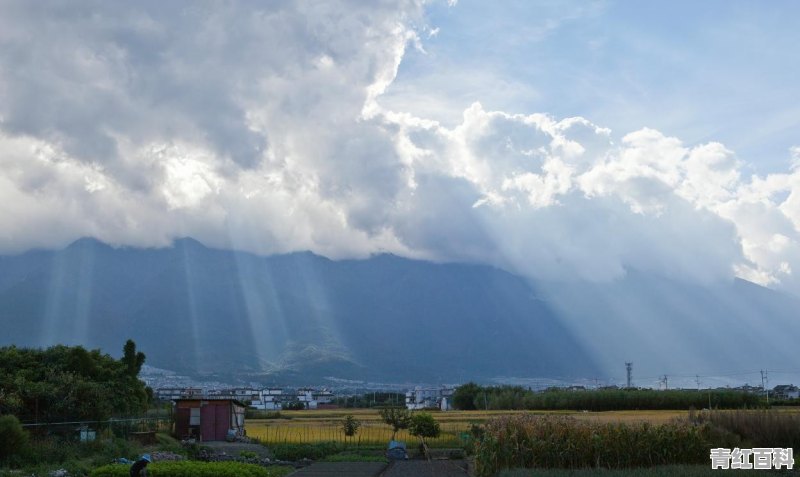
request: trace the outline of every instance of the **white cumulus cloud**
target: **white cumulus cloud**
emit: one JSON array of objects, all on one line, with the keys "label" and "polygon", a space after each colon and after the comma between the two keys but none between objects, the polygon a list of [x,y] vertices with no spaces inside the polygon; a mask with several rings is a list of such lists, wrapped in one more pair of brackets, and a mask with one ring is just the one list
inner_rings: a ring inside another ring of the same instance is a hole
[{"label": "white cumulus cloud", "polygon": [[[3,2],[0,6],[0,252],[15,253],[34,247],[58,247],[85,235],[120,245],[163,246],[180,236],[192,236],[211,246],[230,247],[266,254],[308,249],[337,259],[389,252],[411,257],[492,264],[537,279],[613,280],[634,269],[707,282],[736,276],[800,292],[793,270],[800,268],[800,167],[762,177],[746,175],[748,161],[718,142],[691,145],[652,128],[616,133],[585,118],[486,111],[479,102],[467,107],[459,124],[445,126],[423,115],[381,104],[382,94],[394,80],[407,48],[418,46],[437,29],[425,24],[424,4],[414,1],[368,3],[344,0],[324,3],[192,2]],[[789,154],[799,161],[796,147]]]}]

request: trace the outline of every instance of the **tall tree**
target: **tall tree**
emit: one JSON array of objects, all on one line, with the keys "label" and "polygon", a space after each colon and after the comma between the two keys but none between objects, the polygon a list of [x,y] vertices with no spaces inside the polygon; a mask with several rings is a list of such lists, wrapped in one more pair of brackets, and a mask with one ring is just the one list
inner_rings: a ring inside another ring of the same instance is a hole
[{"label": "tall tree", "polygon": [[479,385],[473,382],[469,382],[456,388],[452,397],[452,404],[455,409],[462,410],[475,410],[476,408],[475,401],[482,389]]},{"label": "tall tree", "polygon": [[136,344],[132,339],[128,339],[125,344],[123,350],[123,356],[122,360],[126,367],[127,373],[131,376],[136,377],[141,370],[146,358],[144,353],[136,351]]}]

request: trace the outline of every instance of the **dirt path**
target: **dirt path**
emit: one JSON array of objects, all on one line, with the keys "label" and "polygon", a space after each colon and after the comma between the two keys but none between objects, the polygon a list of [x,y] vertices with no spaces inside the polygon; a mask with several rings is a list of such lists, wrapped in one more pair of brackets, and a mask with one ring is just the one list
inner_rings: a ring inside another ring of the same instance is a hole
[{"label": "dirt path", "polygon": [[379,477],[465,477],[468,475],[465,461],[437,460],[430,461],[420,460],[411,460],[407,461],[398,461],[391,463],[387,469]]},{"label": "dirt path", "polygon": [[289,475],[293,477],[378,477],[385,468],[387,464],[378,462],[355,462],[351,463],[343,462],[317,462],[306,468],[300,469]]}]

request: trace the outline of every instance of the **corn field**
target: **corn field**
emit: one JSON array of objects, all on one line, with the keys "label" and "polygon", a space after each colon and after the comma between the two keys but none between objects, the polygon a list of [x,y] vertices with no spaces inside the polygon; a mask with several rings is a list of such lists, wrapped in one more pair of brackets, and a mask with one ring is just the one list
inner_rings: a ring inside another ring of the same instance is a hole
[{"label": "corn field", "polygon": [[654,425],[649,423],[601,423],[582,421],[564,416],[517,415],[494,419],[486,424],[484,434],[476,444],[475,450],[477,475],[494,475],[502,469],[517,468],[613,468],[647,467],[672,464],[700,464],[708,461],[709,443],[707,426],[674,421],[670,423]]}]

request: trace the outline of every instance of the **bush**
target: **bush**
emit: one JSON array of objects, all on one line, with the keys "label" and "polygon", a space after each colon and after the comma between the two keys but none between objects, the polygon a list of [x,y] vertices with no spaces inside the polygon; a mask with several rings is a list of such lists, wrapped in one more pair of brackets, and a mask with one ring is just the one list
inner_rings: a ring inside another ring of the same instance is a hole
[{"label": "bush", "polygon": [[186,454],[186,451],[182,444],[178,440],[171,436],[165,433],[155,433],[156,440],[159,450],[172,452],[178,454]]},{"label": "bush", "polygon": [[346,437],[354,437],[357,433],[362,423],[352,415],[346,415],[342,422],[342,428],[343,432]]},{"label": "bush", "polygon": [[21,454],[27,449],[28,443],[28,434],[22,427],[18,419],[12,415],[0,416],[0,462],[13,464],[17,464],[21,459]]},{"label": "bush", "polygon": [[[267,469],[257,465],[234,462],[212,462],[208,463],[192,461],[181,461],[177,462],[156,462],[148,465],[147,470],[152,477],[272,477],[286,475],[290,469],[285,467],[275,467]],[[113,464],[100,467],[90,472],[89,477],[128,477],[130,466],[126,465]]]},{"label": "bush", "polygon": [[393,432],[392,435],[392,440],[395,439],[396,434],[399,430],[408,428],[411,418],[411,413],[406,407],[387,407],[380,409],[379,413],[384,423],[385,423],[392,427]]}]

